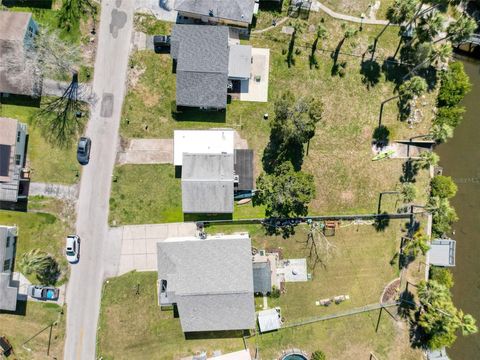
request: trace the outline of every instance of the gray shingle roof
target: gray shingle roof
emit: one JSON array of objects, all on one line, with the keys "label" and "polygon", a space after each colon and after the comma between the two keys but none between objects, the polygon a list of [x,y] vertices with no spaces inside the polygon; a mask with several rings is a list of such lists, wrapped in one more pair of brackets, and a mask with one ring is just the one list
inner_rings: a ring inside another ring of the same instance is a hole
[{"label": "gray shingle roof", "polygon": [[182,164],[182,207],[184,213],[233,213],[234,183],[233,154],[188,154],[184,153]]},{"label": "gray shingle roof", "polygon": [[225,108],[227,100],[228,60],[228,28],[223,26],[216,26],[188,25],[176,24],[172,30],[171,45],[171,57],[177,61],[176,70],[177,74],[176,101],[178,106]]},{"label": "gray shingle roof", "polygon": [[251,242],[247,234],[234,236],[210,237],[206,239],[186,238],[168,239],[162,242],[157,243],[158,267],[158,273],[159,279],[167,279],[167,289],[170,298],[174,298],[179,312],[183,332],[234,330],[251,329],[254,325],[255,317],[251,255]]},{"label": "gray shingle roof", "polygon": [[266,294],[272,290],[271,277],[271,270],[269,262],[263,262],[259,263],[253,263],[253,271],[254,293],[261,293]]},{"label": "gray shingle roof", "polygon": [[26,12],[4,11],[0,11],[0,40],[19,40],[23,42],[32,14]]},{"label": "gray shingle roof", "polygon": [[[12,282],[12,274],[10,271],[6,272],[3,271],[4,262],[6,258],[7,251],[6,246],[6,240],[9,235],[11,236],[15,235],[12,232],[14,228],[5,226],[0,226],[0,310],[15,311],[16,307],[18,291],[18,286]],[[14,246],[11,241],[10,246]]]},{"label": "gray shingle roof", "polygon": [[182,11],[205,16],[209,16],[211,11],[213,11],[213,16],[218,18],[244,22],[250,24],[252,21],[255,0],[181,0],[176,0],[175,5],[175,10],[182,12]]}]

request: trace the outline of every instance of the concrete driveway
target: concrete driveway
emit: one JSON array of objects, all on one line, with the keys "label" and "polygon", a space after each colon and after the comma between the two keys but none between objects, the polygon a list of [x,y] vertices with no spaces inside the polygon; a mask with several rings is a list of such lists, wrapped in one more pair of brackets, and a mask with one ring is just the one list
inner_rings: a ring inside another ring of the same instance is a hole
[{"label": "concrete driveway", "polygon": [[173,139],[130,139],[126,147],[118,153],[117,162],[120,164],[173,164]]},{"label": "concrete driveway", "polygon": [[108,243],[108,217],[111,180],[116,157],[117,141],[122,105],[126,88],[126,75],[133,24],[134,1],[122,0],[103,0],[102,5],[93,86],[93,90],[99,100],[91,109],[86,135],[93,140],[90,163],[83,168],[77,205],[77,217],[76,230],[81,238],[81,258],[79,263],[71,266],[71,273],[67,289],[67,304],[66,335],[64,359],[74,359],[91,360],[96,358],[96,337],[102,287],[108,268],[105,261],[115,247]]},{"label": "concrete driveway", "polygon": [[196,227],[195,223],[170,223],[168,224],[154,224],[125,226],[117,228],[112,228],[110,232],[111,242],[116,243],[121,243],[120,253],[118,259],[113,261],[116,265],[115,276],[119,276],[133,270],[140,271],[157,271],[157,259],[156,246],[157,242],[173,237],[192,236],[196,234]]},{"label": "concrete driveway", "polygon": [[269,60],[270,50],[261,48],[252,48],[252,62],[251,73],[249,81],[242,81],[241,85],[240,96],[240,101],[268,102],[269,68]]}]

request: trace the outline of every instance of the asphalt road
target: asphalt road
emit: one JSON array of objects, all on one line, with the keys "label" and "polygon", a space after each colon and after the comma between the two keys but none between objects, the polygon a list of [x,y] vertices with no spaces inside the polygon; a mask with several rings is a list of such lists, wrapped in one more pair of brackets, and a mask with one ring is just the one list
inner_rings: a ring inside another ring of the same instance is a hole
[{"label": "asphalt road", "polygon": [[71,273],[67,289],[67,332],[64,358],[68,360],[85,360],[96,359],[96,336],[101,296],[101,291],[107,265],[104,260],[109,257],[108,230],[108,218],[111,178],[115,160],[121,109],[126,87],[126,74],[133,23],[134,1],[126,0],[103,0],[93,84],[93,90],[99,99],[92,110],[86,133],[92,140],[92,149],[90,163],[83,170],[77,207],[77,234],[81,237],[80,260],[78,264],[72,265]]}]

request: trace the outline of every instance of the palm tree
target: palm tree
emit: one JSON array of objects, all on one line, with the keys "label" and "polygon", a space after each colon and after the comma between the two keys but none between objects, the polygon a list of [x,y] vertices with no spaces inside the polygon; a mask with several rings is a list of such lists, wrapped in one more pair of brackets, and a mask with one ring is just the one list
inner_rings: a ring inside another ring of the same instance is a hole
[{"label": "palm tree", "polygon": [[461,321],[461,327],[462,333],[464,336],[476,333],[478,332],[478,329],[476,325],[476,321],[473,317],[473,316],[469,314],[464,314],[461,310],[457,313]]},{"label": "palm tree", "polygon": [[414,76],[409,80],[404,82],[399,88],[398,95],[392,97],[385,100],[381,103],[379,122],[379,126],[381,125],[381,121],[383,112],[383,108],[386,103],[395,99],[400,99],[400,104],[405,104],[416,96],[419,96],[426,92],[428,87],[426,82],[424,78],[418,76]]},{"label": "palm tree", "polygon": [[454,129],[454,128],[447,124],[434,124],[431,129],[430,133],[434,140],[439,143],[443,143],[447,141],[447,139],[453,137]]},{"label": "palm tree", "polygon": [[425,255],[430,248],[428,244],[428,238],[421,232],[417,232],[414,236],[413,238],[409,239],[408,243],[405,245],[403,249],[406,254],[413,257],[413,258],[417,257],[420,252],[424,255]]},{"label": "palm tree", "polygon": [[385,32],[389,25],[394,24],[401,24],[411,19],[415,14],[416,8],[417,10],[418,0],[395,0],[393,4],[388,8],[387,12],[387,16],[388,22],[382,30],[375,39],[375,44],[381,36]]},{"label": "palm tree", "polygon": [[445,19],[443,15],[437,12],[435,12],[421,18],[420,22],[416,29],[416,35],[420,42],[430,42],[443,30],[444,26]]},{"label": "palm tree", "polygon": [[442,38],[435,41],[435,43],[445,40],[449,39],[452,43],[456,44],[460,44],[465,41],[469,39],[475,31],[477,27],[476,21],[467,14],[463,14],[458,20],[449,24],[447,28],[447,32],[446,36]]},{"label": "palm tree", "polygon": [[450,294],[448,288],[434,280],[427,281],[421,281],[417,287],[419,300],[423,306],[433,306],[449,298]]},{"label": "palm tree", "polygon": [[430,166],[434,166],[438,164],[439,160],[439,157],[435,152],[431,151],[424,151],[426,152],[422,152],[417,160],[417,163],[420,167],[425,168],[429,168]]},{"label": "palm tree", "polygon": [[[442,44],[435,44],[431,49],[430,55],[428,56],[422,61],[409,71],[404,77],[404,79],[415,73],[418,69],[427,67],[433,64],[437,65],[446,63],[451,57],[453,52],[453,49],[450,43],[444,43]],[[425,43],[426,46],[430,46],[430,43]]]},{"label": "palm tree", "polygon": [[316,36],[311,48],[310,63],[310,68],[314,67],[312,66],[318,67],[318,63],[315,55],[318,43],[320,39],[322,40],[326,38],[328,34],[327,30],[323,24],[319,24],[317,29]]}]

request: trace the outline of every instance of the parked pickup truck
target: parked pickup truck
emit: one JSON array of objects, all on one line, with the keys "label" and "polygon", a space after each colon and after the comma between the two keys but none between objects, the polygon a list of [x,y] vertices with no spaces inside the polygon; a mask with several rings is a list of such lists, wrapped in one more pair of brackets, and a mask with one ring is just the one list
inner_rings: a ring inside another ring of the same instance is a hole
[{"label": "parked pickup truck", "polygon": [[58,299],[60,290],[57,288],[52,287],[48,286],[36,285],[31,285],[28,287],[27,294],[31,297],[40,300],[45,300],[43,301],[49,300],[54,301]]}]

